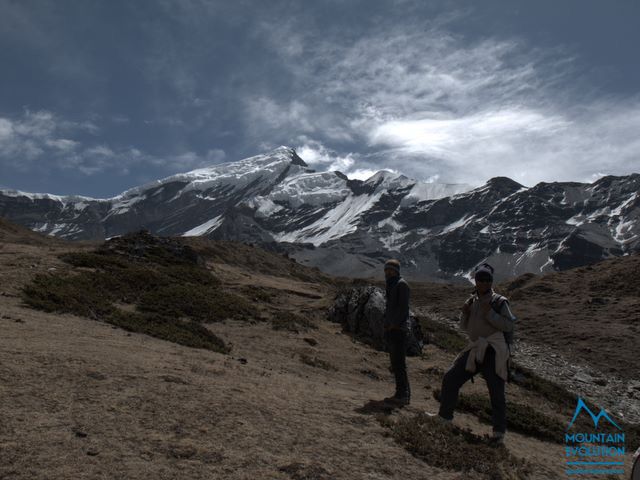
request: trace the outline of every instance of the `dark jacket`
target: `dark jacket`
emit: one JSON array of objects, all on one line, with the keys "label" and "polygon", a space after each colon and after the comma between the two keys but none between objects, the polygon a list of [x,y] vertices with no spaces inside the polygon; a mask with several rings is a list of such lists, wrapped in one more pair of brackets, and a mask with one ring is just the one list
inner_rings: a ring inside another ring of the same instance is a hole
[{"label": "dark jacket", "polygon": [[409,312],[410,290],[409,286],[405,280],[401,277],[394,277],[387,280],[386,297],[386,302],[384,318],[384,324],[385,330],[389,328],[401,329],[405,331],[409,331]]}]

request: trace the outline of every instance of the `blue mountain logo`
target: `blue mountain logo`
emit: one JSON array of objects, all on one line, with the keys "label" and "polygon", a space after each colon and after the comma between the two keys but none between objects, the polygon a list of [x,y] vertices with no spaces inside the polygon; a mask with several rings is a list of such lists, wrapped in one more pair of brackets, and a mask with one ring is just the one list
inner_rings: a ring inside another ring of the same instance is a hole
[{"label": "blue mountain logo", "polygon": [[585,410],[590,416],[593,421],[594,425],[597,430],[599,422],[603,417],[611,424],[620,430],[622,430],[621,427],[616,424],[606,412],[604,409],[601,409],[598,415],[595,415],[588,407],[582,398],[578,397],[578,403],[576,407],[575,412],[571,421],[567,428],[568,431],[576,420],[581,411]]}]

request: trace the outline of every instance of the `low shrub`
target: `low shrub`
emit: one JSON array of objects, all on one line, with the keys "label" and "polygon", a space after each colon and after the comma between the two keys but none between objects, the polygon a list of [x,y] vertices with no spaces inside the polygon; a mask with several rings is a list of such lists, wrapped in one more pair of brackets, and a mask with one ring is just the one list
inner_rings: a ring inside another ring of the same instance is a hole
[{"label": "low shrub", "polygon": [[[256,308],[243,297],[223,291],[219,280],[208,270],[192,250],[171,239],[159,239],[148,234],[137,234],[110,241],[94,252],[75,252],[62,255],[62,260],[78,269],[72,273],[39,275],[23,289],[23,300],[30,307],[50,312],[64,312],[104,321],[128,330],[145,334],[191,347],[208,349],[220,352],[229,352],[224,342],[200,323],[232,319],[254,318],[257,314]],[[124,304],[134,306],[133,310],[119,308]]]},{"label": "low shrub", "polygon": [[474,471],[496,480],[518,479],[527,478],[530,472],[530,466],[524,461],[516,458],[503,446],[492,446],[488,444],[487,439],[476,435],[469,430],[459,428],[455,425],[442,423],[435,418],[422,413],[413,416],[402,416],[396,422],[388,417],[379,417],[380,422],[391,430],[393,438],[402,445],[412,454],[430,465],[444,470],[468,472]]},{"label": "low shrub", "polygon": [[[524,434],[545,441],[549,441],[557,443],[563,443],[566,424],[527,405],[507,401],[507,424],[508,430]],[[474,415],[484,423],[491,424],[491,407],[488,395],[472,393],[466,394],[460,393],[456,410]],[[440,389],[433,391],[434,398],[440,401]]]},{"label": "low shrub", "polygon": [[443,350],[452,353],[459,353],[467,344],[467,340],[464,335],[452,328],[442,322],[433,319],[428,316],[420,316],[419,319],[423,332],[427,335],[431,343]]}]

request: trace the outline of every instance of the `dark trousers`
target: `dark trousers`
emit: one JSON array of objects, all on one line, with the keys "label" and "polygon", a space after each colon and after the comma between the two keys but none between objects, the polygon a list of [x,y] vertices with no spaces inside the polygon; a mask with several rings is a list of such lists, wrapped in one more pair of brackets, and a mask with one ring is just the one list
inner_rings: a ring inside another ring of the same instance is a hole
[{"label": "dark trousers", "polygon": [[391,365],[395,378],[396,386],[395,397],[410,398],[410,388],[407,371],[406,361],[407,333],[402,330],[392,330],[385,332],[385,340],[390,357]]},{"label": "dark trousers", "polygon": [[[491,402],[493,431],[505,433],[506,429],[506,414],[505,381],[495,373],[495,350],[489,346],[486,351],[483,364],[477,364],[476,372],[480,371],[485,379],[489,392]],[[462,386],[476,374],[464,370],[469,353],[465,351],[453,364],[444,376],[442,384],[439,415],[446,419],[452,419],[455,408],[457,404],[459,391]]]}]

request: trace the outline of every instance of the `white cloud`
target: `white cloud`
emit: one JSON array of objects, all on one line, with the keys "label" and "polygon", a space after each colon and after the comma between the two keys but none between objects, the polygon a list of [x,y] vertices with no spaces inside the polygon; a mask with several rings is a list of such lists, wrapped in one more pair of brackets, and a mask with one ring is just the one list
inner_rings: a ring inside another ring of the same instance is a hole
[{"label": "white cloud", "polygon": [[350,153],[344,156],[338,155],[334,152],[328,149],[321,143],[302,135],[299,139],[300,145],[294,148],[298,155],[310,166],[320,170],[337,171],[350,175],[356,162],[354,155]]},{"label": "white cloud", "polygon": [[64,119],[48,111],[25,111],[19,118],[0,118],[0,165],[21,172],[37,171],[41,173],[48,171],[63,171],[74,170],[88,176],[106,172],[114,173],[118,175],[129,175],[134,168],[147,166],[163,170],[167,173],[175,173],[221,162],[227,156],[222,149],[211,149],[202,155],[189,151],[174,156],[158,157],[131,146],[117,147],[102,143],[87,145],[81,141],[65,137],[89,133],[94,134],[100,133],[100,128],[91,121],[75,122]]},{"label": "white cloud", "polygon": [[76,148],[79,144],[79,142],[73,140],[61,138],[59,139],[49,139],[45,142],[48,146],[53,147],[61,151],[66,152],[70,151]]},{"label": "white cloud", "polygon": [[[290,72],[305,89],[296,96],[299,113],[312,112],[313,130],[300,118],[285,124],[292,137],[311,134],[323,144],[336,150],[329,155],[316,145],[302,143],[300,147],[306,156],[324,165],[341,156],[346,148],[357,161],[348,168],[370,171],[389,167],[421,180],[437,178],[443,182],[479,184],[494,176],[505,175],[529,186],[541,181],[590,181],[600,174],[627,174],[640,169],[640,98],[598,100],[594,92],[575,100],[581,89],[575,70],[576,60],[569,51],[560,47],[543,51],[528,47],[516,39],[489,38],[472,44],[445,30],[437,18],[432,24],[380,26],[374,33],[351,41],[323,36],[315,30],[302,34],[295,24],[280,25],[277,32],[265,30],[264,34],[288,63]],[[294,33],[300,48],[291,48],[287,31]],[[325,129],[341,133],[342,139],[326,133]],[[268,121],[269,114],[262,119],[254,117],[254,122]]]},{"label": "white cloud", "polygon": [[4,118],[0,118],[0,142],[8,140],[13,134],[13,126],[12,122]]},{"label": "white cloud", "polygon": [[85,150],[85,153],[92,156],[110,157],[114,157],[116,155],[114,151],[110,148],[104,145],[98,145],[93,147],[92,147]]},{"label": "white cloud", "polygon": [[313,117],[310,108],[296,100],[280,103],[268,97],[262,96],[260,97],[249,97],[245,99],[245,109],[249,122],[249,126],[255,129],[259,129],[261,134],[265,131],[274,131],[282,129],[294,129],[298,132],[311,132],[315,131],[315,127],[312,122]]},{"label": "white cloud", "polygon": [[192,151],[188,151],[169,159],[157,159],[158,164],[166,166],[171,164],[171,168],[176,171],[181,172],[208,166],[222,162],[226,157],[226,153],[220,149],[211,149],[204,155],[200,155]]},{"label": "white cloud", "polygon": [[[348,177],[352,179],[365,180],[366,180],[378,172],[380,170],[366,169],[356,169],[350,172],[349,171]],[[399,173],[395,171],[394,171],[394,173]]]}]

